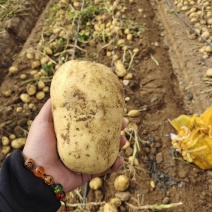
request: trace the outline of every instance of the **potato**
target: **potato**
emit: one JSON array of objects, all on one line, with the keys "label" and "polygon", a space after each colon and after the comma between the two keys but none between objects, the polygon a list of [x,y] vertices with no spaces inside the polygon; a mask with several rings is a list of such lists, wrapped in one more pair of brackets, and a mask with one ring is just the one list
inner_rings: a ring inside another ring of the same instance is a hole
[{"label": "potato", "polygon": [[90,188],[94,190],[99,190],[97,189],[101,188],[103,183],[101,178],[100,177],[96,177],[92,179],[89,183]]},{"label": "potato", "polygon": [[116,197],[115,197],[111,199],[110,202],[110,203],[116,207],[120,207],[121,206],[121,202],[120,198]]},{"label": "potato", "polygon": [[128,177],[124,175],[120,175],[115,179],[114,186],[117,192],[118,191],[124,191],[129,187],[130,181]]},{"label": "potato", "polygon": [[4,136],[2,138],[2,145],[5,146],[9,145],[10,142],[8,137]]},{"label": "potato", "polygon": [[113,205],[109,203],[106,203],[103,208],[103,212],[118,212],[118,209]]},{"label": "potato", "polygon": [[85,61],[76,61],[72,60],[59,67],[52,80],[50,91],[55,130],[57,138],[57,146],[59,155],[64,164],[70,169],[76,172],[92,174],[102,173],[110,167],[115,161],[119,153],[119,148],[120,136],[123,114],[124,102],[123,87],[117,76],[111,71],[111,69],[101,64]]},{"label": "potato", "polygon": [[21,148],[25,145],[26,141],[26,138],[18,138],[16,139],[11,142],[11,146],[15,149],[17,149]]}]

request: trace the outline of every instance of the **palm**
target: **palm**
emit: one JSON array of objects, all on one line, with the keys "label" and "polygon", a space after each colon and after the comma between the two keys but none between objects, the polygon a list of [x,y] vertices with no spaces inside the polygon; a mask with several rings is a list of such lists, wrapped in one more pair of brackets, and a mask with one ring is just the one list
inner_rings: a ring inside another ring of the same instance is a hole
[{"label": "palm", "polygon": [[[86,182],[92,179],[94,176],[86,174],[79,174],[72,171],[63,165],[59,158],[57,151],[56,138],[54,131],[54,129],[51,111],[51,105],[50,100],[48,100],[36,118],[31,127],[30,130],[25,147],[24,146],[23,155],[27,158],[32,158],[35,162],[36,166],[42,166],[45,168],[46,174],[52,175],[54,179],[55,183],[59,183],[63,185],[65,193],[66,192],[73,190],[82,185]],[[118,168],[121,164],[123,159],[119,157],[109,171],[104,172],[108,173]],[[125,143],[124,139],[121,139],[121,146]]]}]

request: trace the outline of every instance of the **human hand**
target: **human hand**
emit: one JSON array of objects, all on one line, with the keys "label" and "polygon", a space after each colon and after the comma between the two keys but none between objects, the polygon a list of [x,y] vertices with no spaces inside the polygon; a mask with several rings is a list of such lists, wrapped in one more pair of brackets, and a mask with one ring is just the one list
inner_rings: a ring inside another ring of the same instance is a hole
[{"label": "human hand", "polygon": [[[123,157],[119,156],[114,163],[108,170],[101,174],[96,175],[86,174],[79,174],[72,171],[65,166],[61,161],[58,154],[57,149],[57,143],[55,134],[54,130],[53,119],[51,109],[51,103],[49,99],[45,104],[33,122],[31,126],[25,146],[23,150],[23,156],[26,158],[30,158],[34,160],[36,166],[41,166],[45,168],[46,174],[51,175],[54,179],[54,183],[60,183],[63,187],[65,192],[71,191],[81,186],[88,181],[95,177],[100,176],[113,172],[121,166],[124,160]],[[120,148],[125,144],[126,140],[124,136],[121,136],[120,143]],[[123,129],[127,126],[123,121],[122,127]]]}]

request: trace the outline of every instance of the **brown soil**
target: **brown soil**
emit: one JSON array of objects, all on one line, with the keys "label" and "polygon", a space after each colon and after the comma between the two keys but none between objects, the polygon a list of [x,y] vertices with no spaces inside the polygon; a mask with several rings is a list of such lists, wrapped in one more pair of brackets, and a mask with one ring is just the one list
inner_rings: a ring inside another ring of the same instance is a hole
[{"label": "brown soil", "polygon": [[[168,121],[182,114],[200,114],[211,105],[212,98],[211,93],[202,92],[209,88],[202,80],[206,71],[212,63],[212,57],[203,60],[198,51],[202,44],[195,40],[188,39],[189,29],[172,13],[166,13],[169,8],[165,2],[161,1],[136,0],[134,4],[130,4],[126,0],[127,10],[125,14],[128,19],[133,15],[134,21],[144,25],[146,30],[142,31],[142,39],[137,39],[130,45],[142,49],[135,58],[131,71],[133,73],[133,77],[128,86],[125,86],[126,96],[130,96],[130,100],[127,104],[127,110],[131,109],[146,108],[138,118],[130,118],[130,122],[138,125],[138,134],[142,141],[140,146],[141,150],[138,155],[139,161],[139,166],[130,174],[127,159],[132,151],[131,147],[121,153],[126,159],[124,166],[115,173],[104,177],[104,185],[99,191],[88,190],[87,202],[109,201],[115,194],[113,183],[117,175],[125,173],[131,178],[129,190],[131,196],[128,201],[123,201],[119,211],[136,211],[136,209],[129,207],[128,203],[135,206],[183,202],[183,205],[178,207],[167,210],[168,211],[179,212],[195,211],[208,212],[212,210],[212,172],[202,170],[196,166],[182,160],[180,155],[175,152],[171,147],[170,133],[176,132]],[[35,116],[43,104],[48,98],[49,94],[43,100],[38,103],[35,99],[31,100],[36,104],[36,110],[17,114],[15,108],[23,105],[19,97],[26,87],[20,86],[19,74],[14,76],[7,74],[0,69],[1,79],[0,78],[1,91],[11,90],[13,95],[7,98],[0,96],[0,137],[14,133],[18,136],[23,136],[23,131],[18,130],[17,126],[25,126],[28,119],[33,120]],[[43,21],[48,14],[46,12],[50,6],[54,1],[50,1],[45,10],[40,17],[18,56],[14,62],[19,68],[21,73],[27,73],[29,62],[23,59],[24,54],[29,47],[34,46],[39,42],[38,38],[42,28]],[[109,66],[111,65],[111,60],[104,55],[107,53],[103,50],[100,51],[98,58],[94,55],[97,49],[90,47],[86,57]],[[99,211],[99,206],[86,206],[87,211]],[[69,203],[76,203],[80,200],[76,198],[69,199]],[[143,8],[143,13],[134,13],[139,8]],[[155,187],[150,186],[150,181],[154,181]],[[86,56],[80,51],[79,57]],[[155,46],[155,41],[159,44]]]}]

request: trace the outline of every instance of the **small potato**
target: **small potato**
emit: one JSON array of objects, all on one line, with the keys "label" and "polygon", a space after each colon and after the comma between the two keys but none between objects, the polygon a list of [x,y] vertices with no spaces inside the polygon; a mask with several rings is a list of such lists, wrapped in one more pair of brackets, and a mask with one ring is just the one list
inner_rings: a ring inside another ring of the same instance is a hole
[{"label": "small potato", "polygon": [[133,78],[133,74],[131,73],[127,73],[124,77],[124,79],[128,80]]},{"label": "small potato", "polygon": [[30,59],[34,59],[34,53],[32,52],[27,52],[26,54],[26,58],[32,60]]},{"label": "small potato", "polygon": [[109,203],[106,203],[103,208],[103,212],[118,212],[118,209],[113,205]]},{"label": "small potato", "polygon": [[124,150],[126,150],[129,146],[130,148],[130,142],[127,140],[125,144],[122,148]]},{"label": "small potato", "polygon": [[130,181],[128,177],[124,175],[120,175],[115,179],[114,186],[117,192],[118,191],[124,191],[129,187]]},{"label": "small potato", "polygon": [[207,77],[212,77],[212,68],[208,68],[210,69],[207,69],[206,74]]},{"label": "small potato", "polygon": [[116,67],[115,71],[118,77],[124,77],[127,73],[126,69],[125,69],[124,65],[121,60],[117,60],[115,63],[115,69]]},{"label": "small potato", "polygon": [[9,138],[11,139],[9,140],[12,140],[16,139],[16,135],[14,134],[10,134]]},{"label": "small potato", "polygon": [[11,90],[6,90],[8,91],[4,91],[2,92],[5,97],[10,97],[12,93]]},{"label": "small potato", "polygon": [[[139,164],[138,159],[133,157],[134,156],[130,156],[128,159],[129,163],[133,165],[138,166]],[[134,159],[133,160],[133,158],[134,158]]]},{"label": "small potato", "polygon": [[96,190],[97,190],[102,187],[103,182],[101,178],[99,177],[95,177],[97,178],[93,178],[90,182],[89,185],[91,189]]},{"label": "small potato", "polygon": [[49,93],[50,88],[48,87],[50,86],[46,86],[41,90],[45,93]]},{"label": "small potato", "polygon": [[5,154],[6,156],[9,152],[10,154],[11,148],[10,146],[9,146],[3,146],[1,152]]},{"label": "small potato", "polygon": [[41,80],[39,81],[38,82],[38,89],[41,90],[45,87],[45,83]]},{"label": "small potato", "polygon": [[16,139],[11,142],[11,146],[15,149],[17,149],[21,148],[25,145],[26,141],[26,138],[18,138]]},{"label": "small potato", "polygon": [[31,64],[31,68],[34,69],[38,68],[38,66],[39,68],[41,64],[40,61],[33,61]]},{"label": "small potato", "polygon": [[29,95],[25,93],[24,93],[20,95],[20,99],[25,103],[29,103],[31,100]]},{"label": "small potato", "polygon": [[130,110],[127,115],[130,117],[136,117],[140,115],[140,111],[138,110]]},{"label": "small potato", "polygon": [[50,47],[46,47],[44,50],[45,54],[50,55],[54,54],[53,53],[52,49]]},{"label": "small potato", "polygon": [[27,75],[25,74],[21,74],[20,76],[20,80],[21,79],[23,80],[27,78]]},{"label": "small potato", "polygon": [[15,74],[19,71],[17,67],[15,66],[11,66],[9,69],[9,73],[14,74]]},{"label": "small potato", "polygon": [[17,107],[16,110],[17,113],[19,113],[23,111],[23,108],[21,107]]},{"label": "small potato", "polygon": [[57,146],[59,155],[63,163],[70,169],[76,172],[92,174],[97,174],[106,171],[115,161],[119,153],[120,139],[120,135],[122,123],[124,103],[123,87],[117,76],[113,73],[111,69],[101,64],[87,61],[83,61],[71,60],[71,61],[64,63],[56,72],[52,80],[50,91],[52,105],[54,124],[57,140]]},{"label": "small potato", "polygon": [[2,140],[2,145],[4,146],[8,146],[10,142],[8,137],[4,136],[3,136],[1,140]]},{"label": "small potato", "polygon": [[36,98],[39,100],[43,100],[41,99],[45,98],[45,93],[41,91],[36,94]]},{"label": "small potato", "polygon": [[28,84],[26,88],[28,95],[30,95],[31,96],[35,94],[37,90],[35,85],[31,84]]},{"label": "small potato", "polygon": [[40,63],[43,64],[47,64],[49,61],[49,57],[47,56],[43,57],[42,56]]},{"label": "small potato", "polygon": [[120,198],[116,197],[115,197],[111,199],[110,202],[111,204],[118,208],[119,207],[121,206],[121,202]]}]

